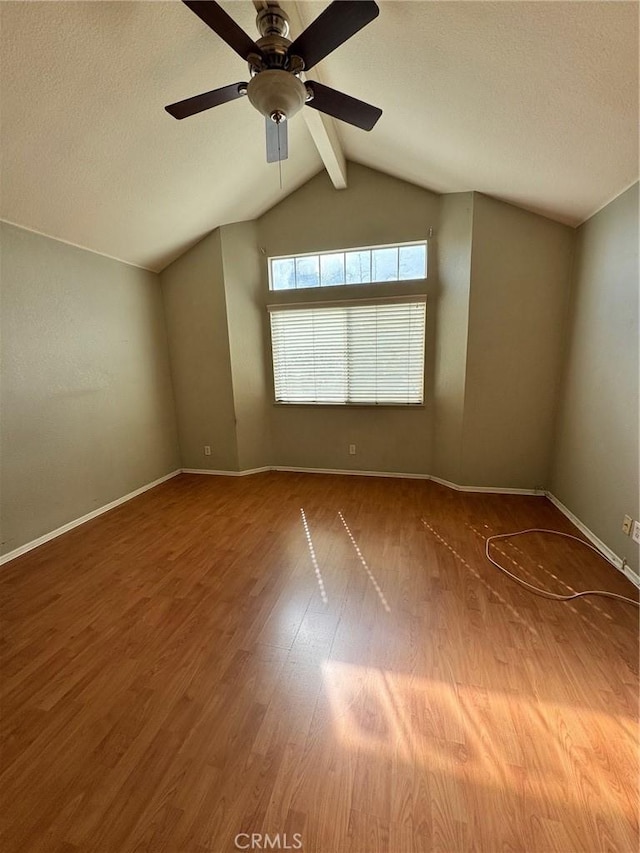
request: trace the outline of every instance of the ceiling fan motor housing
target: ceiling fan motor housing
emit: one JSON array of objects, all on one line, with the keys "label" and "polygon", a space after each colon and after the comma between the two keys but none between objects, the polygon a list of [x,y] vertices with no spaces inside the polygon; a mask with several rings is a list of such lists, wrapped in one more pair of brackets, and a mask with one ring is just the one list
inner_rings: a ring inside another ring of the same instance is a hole
[{"label": "ceiling fan motor housing", "polygon": [[252,105],[263,115],[268,118],[279,116],[289,119],[301,109],[307,99],[307,91],[301,80],[288,71],[274,69],[262,71],[252,77],[247,86],[247,95]]}]

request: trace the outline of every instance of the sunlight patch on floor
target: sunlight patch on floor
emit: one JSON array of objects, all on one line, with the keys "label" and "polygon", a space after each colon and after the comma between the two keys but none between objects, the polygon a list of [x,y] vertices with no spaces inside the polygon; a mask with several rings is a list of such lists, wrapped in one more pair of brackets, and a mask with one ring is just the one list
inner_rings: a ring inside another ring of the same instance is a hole
[{"label": "sunlight patch on floor", "polygon": [[360,561],[380,600],[387,613],[392,611],[374,575],[371,571],[341,511],[338,514]]},{"label": "sunlight patch on floor", "polygon": [[304,530],[311,559],[314,570],[320,591],[321,598],[324,604],[328,604],[328,598],[325,587],[324,582],[319,566],[309,527],[304,509],[302,507],[300,511]]},{"label": "sunlight patch on floor", "polygon": [[427,530],[443,545],[452,553],[455,558],[481,582],[498,601],[506,607],[518,622],[534,635],[538,637],[538,632],[529,622],[522,618],[518,611],[508,602],[489,584],[483,579],[475,568],[443,537],[424,519],[421,520]]},{"label": "sunlight patch on floor", "polygon": [[550,797],[583,803],[586,789],[591,797],[618,812],[621,804],[602,781],[587,774],[584,756],[603,742],[621,742],[629,737],[626,718],[565,704],[475,687],[447,683],[339,661],[325,660],[321,665],[324,684],[332,712],[334,734],[344,747],[376,754],[381,757],[396,757],[437,773],[445,773],[471,784],[490,785],[509,790],[521,787],[524,772],[530,793],[543,799]]}]

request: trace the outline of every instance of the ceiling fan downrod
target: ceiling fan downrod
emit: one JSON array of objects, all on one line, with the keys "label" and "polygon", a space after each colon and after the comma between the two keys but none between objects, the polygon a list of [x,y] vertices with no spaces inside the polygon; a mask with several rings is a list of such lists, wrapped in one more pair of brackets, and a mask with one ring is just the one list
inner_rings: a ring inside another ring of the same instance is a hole
[{"label": "ceiling fan downrod", "polygon": [[280,69],[298,75],[304,70],[304,62],[301,57],[288,53],[291,42],[288,37],[290,30],[289,18],[283,10],[277,5],[269,5],[260,9],[256,19],[256,25],[261,37],[256,43],[261,53],[250,53],[247,59],[250,72],[252,76],[262,71]]}]

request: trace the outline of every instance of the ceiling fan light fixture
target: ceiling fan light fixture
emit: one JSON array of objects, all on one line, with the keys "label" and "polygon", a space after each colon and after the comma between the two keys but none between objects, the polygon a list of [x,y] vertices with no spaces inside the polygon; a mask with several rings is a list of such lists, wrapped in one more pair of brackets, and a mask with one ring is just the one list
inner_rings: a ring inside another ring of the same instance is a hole
[{"label": "ceiling fan light fixture", "polygon": [[247,95],[252,105],[266,118],[271,118],[275,113],[289,120],[301,109],[307,99],[307,91],[303,83],[295,75],[283,70],[265,70],[252,77],[247,86]]}]

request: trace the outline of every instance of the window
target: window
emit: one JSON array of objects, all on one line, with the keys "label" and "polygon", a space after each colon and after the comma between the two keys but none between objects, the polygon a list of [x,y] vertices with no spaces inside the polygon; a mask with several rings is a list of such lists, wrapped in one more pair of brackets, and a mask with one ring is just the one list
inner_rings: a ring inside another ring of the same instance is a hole
[{"label": "window", "polygon": [[412,297],[352,303],[336,303],[270,306],[273,364],[276,401],[282,403],[326,404],[422,404],[424,399],[424,358],[426,303],[425,297]]},{"label": "window", "polygon": [[286,290],[303,288],[375,283],[379,282],[420,280],[426,277],[427,243],[421,242],[372,247],[336,252],[328,252],[285,257],[270,258],[269,267],[270,290]]}]

